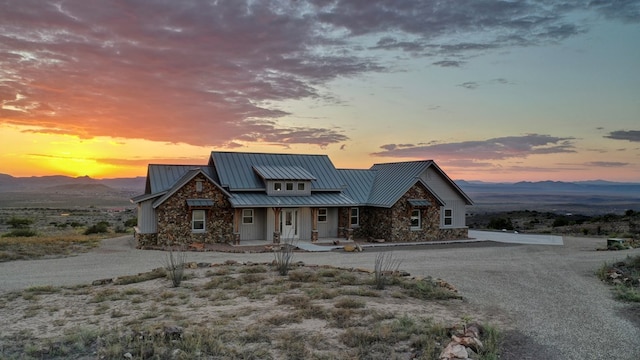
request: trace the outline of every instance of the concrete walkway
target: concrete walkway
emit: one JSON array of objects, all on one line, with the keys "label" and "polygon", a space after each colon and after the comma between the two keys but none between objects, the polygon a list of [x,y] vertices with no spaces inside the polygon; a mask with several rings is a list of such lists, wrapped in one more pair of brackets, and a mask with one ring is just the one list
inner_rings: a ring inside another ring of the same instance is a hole
[{"label": "concrete walkway", "polygon": [[542,235],[518,233],[513,231],[509,232],[481,231],[473,230],[469,230],[469,237],[479,240],[486,240],[499,242],[503,243],[518,244],[541,245],[563,245],[563,239],[561,236],[549,235]]}]

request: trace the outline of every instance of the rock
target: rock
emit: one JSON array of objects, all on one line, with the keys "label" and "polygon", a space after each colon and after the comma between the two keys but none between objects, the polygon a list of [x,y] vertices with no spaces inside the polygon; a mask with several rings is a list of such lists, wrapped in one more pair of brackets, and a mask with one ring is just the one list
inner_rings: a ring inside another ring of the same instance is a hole
[{"label": "rock", "polygon": [[468,353],[465,346],[458,344],[454,342],[450,342],[441,353],[439,357],[440,360],[464,359],[468,359]]},{"label": "rock", "polygon": [[171,326],[165,326],[164,329],[163,334],[166,339],[172,340],[176,340],[182,338],[182,337],[184,330],[182,327],[175,325]]},{"label": "rock", "polygon": [[359,252],[362,252],[363,250],[363,249],[360,245],[356,243],[355,246],[356,246],[356,250]]},{"label": "rock", "polygon": [[133,359],[133,355],[130,353],[128,352],[126,353],[122,356],[126,359]]},{"label": "rock", "polygon": [[345,246],[343,248],[345,252],[354,252],[356,249],[356,247],[352,245],[343,245]]}]

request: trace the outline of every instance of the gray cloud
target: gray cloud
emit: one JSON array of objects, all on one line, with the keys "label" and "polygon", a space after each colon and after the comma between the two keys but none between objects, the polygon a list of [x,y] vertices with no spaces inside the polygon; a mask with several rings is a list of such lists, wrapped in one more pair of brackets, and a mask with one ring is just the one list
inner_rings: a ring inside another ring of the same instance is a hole
[{"label": "gray cloud", "polygon": [[640,142],[640,131],[638,130],[631,130],[627,131],[623,130],[618,130],[620,131],[613,131],[609,133],[610,134],[603,137],[618,140],[625,140],[633,142]]},{"label": "gray cloud", "polygon": [[588,166],[603,167],[607,167],[611,168],[620,167],[624,167],[629,165],[629,163],[623,162],[613,162],[599,161],[596,161],[592,162],[588,162],[584,164]]},{"label": "gray cloud", "polygon": [[[334,79],[390,70],[385,55],[395,59],[408,56],[427,57],[434,66],[458,67],[480,53],[516,46],[530,46],[559,41],[586,30],[570,16],[578,11],[594,11],[619,21],[638,22],[638,5],[631,1],[609,1],[519,2],[466,0],[441,2],[380,0],[363,3],[355,0],[262,1],[224,0],[213,2],[194,0],[139,2],[125,1],[109,2],[94,0],[22,0],[0,3],[0,123],[32,126],[49,133],[64,132],[86,138],[101,136],[137,138],[212,146],[238,146],[237,141],[260,141],[278,144],[312,144],[324,146],[349,140],[341,129],[326,127],[290,127],[285,120],[290,114],[274,105],[277,101],[307,99],[340,102],[325,86]],[[468,82],[466,88],[476,88],[478,83]],[[392,67],[402,70],[402,65],[396,61]]]},{"label": "gray cloud", "polygon": [[548,135],[529,134],[521,136],[502,137],[483,140],[448,143],[440,143],[414,146],[410,145],[386,144],[379,147],[384,151],[372,153],[373,156],[407,158],[434,158],[443,159],[447,161],[458,160],[470,161],[497,160],[512,158],[525,158],[531,155],[542,154],[571,153],[575,152],[573,142],[574,138],[568,137],[555,137]]}]

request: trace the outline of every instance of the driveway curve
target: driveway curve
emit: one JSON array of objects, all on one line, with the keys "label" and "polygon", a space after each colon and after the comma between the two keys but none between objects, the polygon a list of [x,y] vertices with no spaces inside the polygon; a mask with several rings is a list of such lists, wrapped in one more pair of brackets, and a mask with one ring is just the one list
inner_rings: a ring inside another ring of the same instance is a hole
[{"label": "driveway curve", "polygon": [[[604,239],[564,237],[562,245],[518,245],[489,242],[368,249],[361,253],[330,252],[326,253],[295,253],[295,261],[303,261],[308,264],[327,264],[335,266],[373,268],[377,251],[393,251],[395,258],[402,260],[401,268],[416,276],[430,276],[443,279],[455,285],[466,300],[470,310],[474,313],[478,310],[504,324],[508,335],[503,359],[640,359],[640,325],[624,315],[628,305],[613,299],[610,289],[595,277],[594,272],[605,262],[620,260],[629,255],[640,255],[640,249],[618,252],[594,251],[607,243]],[[103,241],[100,247],[88,253],[66,258],[8,262],[0,263],[0,297],[7,291],[18,290],[37,285],[67,286],[90,283],[95,280],[139,273],[163,266],[166,258],[166,252],[135,249],[129,236]],[[229,259],[240,261],[269,262],[273,260],[273,254],[196,252],[188,254],[188,261],[219,263]]]}]

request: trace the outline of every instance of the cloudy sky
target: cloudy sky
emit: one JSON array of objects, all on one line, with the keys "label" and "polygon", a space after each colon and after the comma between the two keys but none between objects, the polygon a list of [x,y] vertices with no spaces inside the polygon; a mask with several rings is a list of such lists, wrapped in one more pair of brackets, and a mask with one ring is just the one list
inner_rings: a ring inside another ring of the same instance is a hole
[{"label": "cloudy sky", "polygon": [[405,0],[283,0],[279,1],[237,0],[12,0],[0,2],[0,172],[18,176],[61,174],[76,176],[111,177],[145,175],[147,163],[205,164],[210,150],[328,154],[338,168],[369,168],[373,163],[433,158],[454,179],[495,181],[599,179],[640,182],[640,2],[631,0],[453,1]]}]

